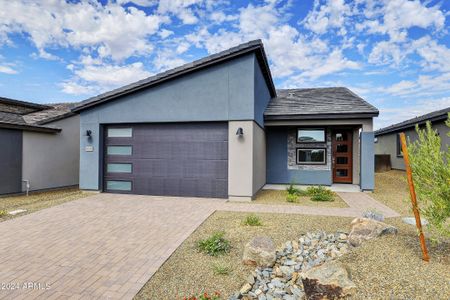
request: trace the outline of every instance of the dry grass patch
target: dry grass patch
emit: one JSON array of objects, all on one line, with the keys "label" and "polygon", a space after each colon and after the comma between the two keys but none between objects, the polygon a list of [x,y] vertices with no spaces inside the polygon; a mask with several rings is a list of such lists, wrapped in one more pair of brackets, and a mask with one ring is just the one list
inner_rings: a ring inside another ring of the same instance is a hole
[{"label": "dry grass patch", "polygon": [[283,190],[261,190],[256,196],[254,201],[250,202],[253,204],[291,205],[307,206],[324,207],[332,207],[345,208],[349,206],[342,200],[342,198],[335,194],[334,201],[312,201],[310,196],[299,196],[297,202],[287,202],[286,199],[287,192]]},{"label": "dry grass patch", "polygon": [[389,171],[381,173],[375,173],[375,189],[371,196],[378,201],[388,206],[396,211],[403,216],[408,215],[412,215],[411,202],[410,203],[409,193],[406,176],[406,174],[404,171],[394,170]]},{"label": "dry grass patch", "polygon": [[92,194],[91,192],[80,191],[78,188],[70,188],[68,189],[62,189],[44,192],[40,192],[32,193],[28,196],[24,195],[3,197],[0,198],[0,211],[11,211],[21,209],[27,210],[28,211],[14,216],[7,214],[0,217],[0,222],[26,214],[61,204],[67,202],[86,197]]}]

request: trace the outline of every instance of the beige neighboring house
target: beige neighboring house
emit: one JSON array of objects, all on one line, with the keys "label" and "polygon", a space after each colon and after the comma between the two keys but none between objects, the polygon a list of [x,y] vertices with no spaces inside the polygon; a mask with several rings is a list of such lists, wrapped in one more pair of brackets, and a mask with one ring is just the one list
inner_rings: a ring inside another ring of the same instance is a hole
[{"label": "beige neighboring house", "polygon": [[417,140],[417,134],[415,130],[416,123],[421,127],[428,121],[432,122],[432,127],[437,131],[442,141],[441,147],[444,152],[450,145],[450,138],[447,134],[449,130],[445,123],[448,117],[448,113],[450,113],[450,107],[436,111],[411,119],[383,128],[375,131],[375,155],[387,154],[390,155],[390,161],[393,169],[405,170],[405,167],[401,150],[399,135],[402,131],[412,141]]},{"label": "beige neighboring house", "polygon": [[28,189],[32,191],[49,189],[72,186],[77,186],[79,181],[79,116],[71,112],[73,104],[67,103],[43,105],[0,97],[0,194],[11,194],[24,192]]}]

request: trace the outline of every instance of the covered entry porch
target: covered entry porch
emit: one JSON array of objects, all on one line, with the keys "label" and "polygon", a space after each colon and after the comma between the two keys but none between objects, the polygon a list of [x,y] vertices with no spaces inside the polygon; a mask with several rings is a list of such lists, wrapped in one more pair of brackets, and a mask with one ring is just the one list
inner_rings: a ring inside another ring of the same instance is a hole
[{"label": "covered entry porch", "polygon": [[321,185],[338,187],[344,185],[357,186],[359,190],[373,190],[374,186],[373,169],[373,143],[372,118],[365,119],[305,120],[280,120],[266,121],[267,155],[267,186],[285,184],[308,185]]}]

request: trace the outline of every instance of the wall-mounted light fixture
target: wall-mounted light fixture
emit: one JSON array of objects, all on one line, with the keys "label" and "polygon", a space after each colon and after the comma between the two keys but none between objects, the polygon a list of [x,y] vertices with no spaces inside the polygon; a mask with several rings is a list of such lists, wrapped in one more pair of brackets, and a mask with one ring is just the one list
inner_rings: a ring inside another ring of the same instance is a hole
[{"label": "wall-mounted light fixture", "polygon": [[243,128],[239,127],[236,132],[236,135],[240,137],[244,135]]},{"label": "wall-mounted light fixture", "polygon": [[86,135],[88,138],[88,139],[92,137],[92,131],[90,130],[86,130]]}]

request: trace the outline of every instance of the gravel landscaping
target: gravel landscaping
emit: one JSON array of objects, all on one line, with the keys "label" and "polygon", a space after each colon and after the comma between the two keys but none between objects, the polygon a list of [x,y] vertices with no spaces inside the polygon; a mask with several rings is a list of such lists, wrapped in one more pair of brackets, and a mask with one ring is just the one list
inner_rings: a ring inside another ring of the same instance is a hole
[{"label": "gravel landscaping", "polygon": [[[307,216],[301,215],[262,213],[257,214],[263,226],[246,226],[243,221],[250,214],[230,212],[216,212],[201,225],[174,253],[136,295],[135,299],[179,299],[204,292],[212,293],[218,291],[227,299],[241,289],[249,279],[249,274],[255,271],[255,267],[242,264],[243,252],[246,244],[253,238],[261,235],[270,237],[278,248],[286,249],[286,242],[297,240],[305,233],[326,232],[328,246],[333,250],[335,241],[339,240],[340,233],[349,231],[352,218]],[[421,252],[415,227],[402,222],[401,218],[385,219],[386,224],[395,226],[398,230],[398,234],[385,236],[365,242],[360,246],[349,251],[335,259],[348,267],[353,282],[356,286],[356,293],[352,299],[446,299],[450,293],[450,241],[434,244],[427,240],[431,260],[428,264],[421,260]],[[404,215],[409,215],[408,192],[403,172],[393,171],[377,174],[377,189],[372,196]],[[230,241],[231,248],[228,253],[214,257],[198,251],[198,240],[206,239],[216,232],[225,231],[224,238]],[[340,250],[339,241],[336,245],[336,251]]]},{"label": "gravel landscaping", "polygon": [[67,189],[60,189],[51,191],[30,193],[30,196],[22,195],[16,196],[0,197],[0,211],[27,210],[25,212],[14,215],[6,214],[0,216],[0,222],[17,217],[43,209],[47,208],[67,202],[86,197],[93,193],[82,191],[76,188],[69,188]]},{"label": "gravel landscaping", "polygon": [[288,205],[310,206],[323,207],[333,207],[344,208],[349,206],[336,194],[334,197],[334,201],[313,201],[307,196],[300,196],[296,202],[286,202],[286,196],[287,192],[282,190],[262,190],[256,194],[255,200],[250,203],[255,204],[265,204]]}]

